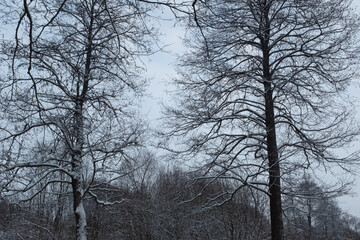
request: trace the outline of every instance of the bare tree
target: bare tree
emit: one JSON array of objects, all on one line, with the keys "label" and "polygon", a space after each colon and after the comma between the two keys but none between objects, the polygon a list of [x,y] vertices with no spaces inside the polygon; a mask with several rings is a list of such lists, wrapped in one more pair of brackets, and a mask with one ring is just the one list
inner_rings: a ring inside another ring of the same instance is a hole
[{"label": "bare tree", "polygon": [[[354,77],[357,54],[355,38],[359,24],[350,7],[351,1],[333,0],[308,0],[300,1],[274,0],[206,1],[198,0],[193,2],[194,13],[189,24],[187,43],[190,49],[182,59],[180,76],[176,81],[178,92],[177,106],[169,109],[167,122],[172,130],[165,134],[170,139],[180,139],[174,147],[170,145],[164,147],[180,154],[185,159],[196,162],[199,170],[207,177],[232,179],[238,182],[238,190],[243,187],[252,187],[263,191],[269,195],[272,236],[274,240],[283,239],[283,228],[281,196],[281,179],[286,180],[286,177],[296,177],[296,170],[322,166],[338,166],[345,168],[345,163],[354,163],[359,154],[335,155],[336,149],[347,146],[359,133],[359,128],[353,121],[351,110],[347,108],[346,100],[341,95]],[[229,194],[227,198],[232,198],[233,194]]]},{"label": "bare tree", "polygon": [[360,219],[350,214],[344,214],[343,216],[343,220],[345,227],[345,232],[346,236],[350,239],[360,239]]},{"label": "bare tree", "polygon": [[284,213],[287,225],[299,239],[320,239],[326,236],[324,229],[328,228],[330,233],[332,230],[332,236],[337,239],[343,237],[344,224],[342,224],[342,213],[335,199],[348,193],[348,186],[338,186],[334,188],[330,186],[322,186],[306,174],[300,182],[294,182],[292,185],[292,191],[287,193],[284,197]]},{"label": "bare tree", "polygon": [[[76,221],[77,239],[86,239],[86,217],[83,202],[87,194],[103,204],[111,204],[97,197],[95,190],[105,182],[109,184],[119,179],[125,174],[123,164],[133,160],[132,155],[143,142],[144,124],[137,118],[136,103],[141,95],[145,81],[138,77],[143,68],[139,57],[150,53],[150,42],[153,38],[153,30],[146,25],[146,17],[148,9],[137,2],[131,1],[100,0],[55,2],[45,1],[24,2],[25,12],[19,12],[20,21],[16,30],[16,44],[3,43],[2,54],[12,70],[9,77],[1,82],[2,118],[1,136],[3,151],[2,173],[9,177],[1,184],[6,196],[24,192],[22,200],[30,200],[53,185],[70,183],[73,197],[73,210]],[[13,14],[17,12],[17,4],[21,1],[14,1],[4,9]],[[18,18],[10,13],[9,17]]]}]

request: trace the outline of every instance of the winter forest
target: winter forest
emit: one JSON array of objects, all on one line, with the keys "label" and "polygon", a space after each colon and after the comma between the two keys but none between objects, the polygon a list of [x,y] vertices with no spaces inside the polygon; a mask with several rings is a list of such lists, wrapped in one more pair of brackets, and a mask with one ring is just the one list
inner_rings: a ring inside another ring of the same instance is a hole
[{"label": "winter forest", "polygon": [[[357,112],[360,102],[350,91],[359,91],[360,75],[360,11],[351,0],[80,0],[0,0],[0,239],[9,240],[34,239],[124,240],[360,240],[360,216],[340,207],[339,198],[360,193],[353,189],[360,171],[360,119]],[[175,54],[166,38],[170,35],[183,45]],[[167,54],[177,60],[173,64],[161,57]],[[165,97],[160,102],[153,98],[156,91]],[[155,83],[165,80],[164,89]]]}]

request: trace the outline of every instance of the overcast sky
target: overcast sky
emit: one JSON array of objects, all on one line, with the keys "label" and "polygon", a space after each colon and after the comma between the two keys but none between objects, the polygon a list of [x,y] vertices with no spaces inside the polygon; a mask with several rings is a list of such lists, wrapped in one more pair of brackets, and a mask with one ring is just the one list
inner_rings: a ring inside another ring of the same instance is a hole
[{"label": "overcast sky", "polygon": [[[353,190],[354,196],[346,196],[339,199],[340,207],[341,205],[342,209],[346,211],[355,216],[360,217],[360,177],[359,172],[358,174],[355,178],[355,183],[353,187]],[[354,103],[354,107],[357,112],[359,121],[360,121],[360,89],[359,84],[360,86],[360,79],[358,82],[359,85],[353,87],[349,89],[350,94],[356,99]],[[353,4],[360,16],[360,0],[353,0]],[[359,142],[356,147],[359,148],[360,144],[360,142]],[[360,172],[359,168],[357,171]]]}]

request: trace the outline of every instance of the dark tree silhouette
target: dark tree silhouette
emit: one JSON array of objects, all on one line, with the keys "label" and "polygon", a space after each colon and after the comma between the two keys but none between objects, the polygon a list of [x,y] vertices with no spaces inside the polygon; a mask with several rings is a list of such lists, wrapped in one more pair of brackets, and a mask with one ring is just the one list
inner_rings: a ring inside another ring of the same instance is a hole
[{"label": "dark tree silhouette", "polygon": [[359,129],[352,121],[352,110],[346,107],[346,102],[340,96],[354,77],[358,53],[355,40],[359,22],[350,7],[351,1],[333,0],[315,0],[293,1],[278,0],[206,1],[198,0],[193,2],[194,13],[191,19],[187,41],[190,51],[182,57],[180,76],[176,81],[178,88],[177,106],[169,109],[168,122],[172,130],[166,133],[169,138],[180,139],[175,147],[165,146],[192,161],[196,159],[200,170],[209,177],[235,179],[238,183],[239,189],[245,186],[261,189],[269,195],[272,232],[272,240],[283,239],[283,227],[281,197],[281,179],[291,174],[296,177],[296,170],[321,165],[325,166],[349,163],[353,163],[358,155],[336,156],[333,150],[348,145],[359,133]]},{"label": "dark tree silhouette", "polygon": [[[12,70],[8,79],[4,79],[1,84],[2,117],[1,138],[4,150],[1,173],[9,177],[4,179],[2,191],[7,197],[22,192],[21,201],[30,200],[43,192],[55,188],[54,194],[61,195],[62,184],[70,185],[73,198],[73,210],[76,221],[77,239],[86,239],[86,216],[83,203],[86,196],[91,196],[102,204],[112,204],[96,196],[99,179],[102,184],[116,181],[127,173],[128,162],[132,161],[143,140],[144,124],[137,118],[136,104],[142,92],[145,81],[139,77],[143,69],[139,57],[150,53],[153,30],[145,24],[148,9],[134,1],[119,1],[105,0],[77,1],[68,0],[63,2],[55,1],[24,1],[25,13],[20,12],[15,44],[5,42],[1,54]],[[17,7],[15,2],[10,2],[3,11],[8,11],[10,18],[16,18]]]}]

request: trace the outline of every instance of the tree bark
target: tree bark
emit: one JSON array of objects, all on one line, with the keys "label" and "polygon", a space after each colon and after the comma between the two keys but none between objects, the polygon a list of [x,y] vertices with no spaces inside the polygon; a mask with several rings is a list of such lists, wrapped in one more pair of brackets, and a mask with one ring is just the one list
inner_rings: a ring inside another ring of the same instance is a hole
[{"label": "tree bark", "polygon": [[73,190],[73,202],[75,218],[76,226],[76,239],[79,240],[86,240],[86,227],[87,225],[86,220],[86,216],[83,204],[83,191],[81,186],[81,182],[77,179],[73,178],[72,184]]},{"label": "tree bark", "polygon": [[[310,240],[312,239],[312,203],[310,199],[307,199],[308,215],[307,214],[308,226],[308,234],[307,239]],[[310,191],[310,186],[309,188],[309,193]]]},{"label": "tree bark", "polygon": [[272,90],[268,90],[265,94],[266,121],[267,131],[267,150],[268,154],[269,174],[269,181],[270,203],[271,227],[272,240],[283,240],[283,232],[282,209],[281,196],[280,167],[276,139],[276,134],[274,112],[273,102],[272,95]]},{"label": "tree bark", "polygon": [[81,100],[76,102],[74,117],[75,140],[73,148],[72,165],[72,169],[73,175],[72,179],[73,201],[74,212],[76,225],[76,240],[86,240],[86,214],[84,209],[83,202],[84,191],[82,181],[82,151],[84,142],[83,125],[83,116],[82,109],[83,101]]},{"label": "tree bark", "polygon": [[[268,159],[269,171],[269,182],[270,204],[271,228],[272,240],[283,240],[283,229],[282,210],[281,189],[281,185],[280,176],[281,176],[277,145],[274,111],[273,92],[271,88],[271,79],[270,74],[265,74],[265,79],[267,79],[264,84],[265,88],[265,114],[267,146]],[[266,71],[266,67],[264,72],[270,73]]]},{"label": "tree bark", "polygon": [[82,157],[84,142],[84,126],[83,107],[88,90],[90,78],[92,51],[92,44],[94,17],[94,4],[91,6],[90,19],[87,39],[86,52],[86,57],[84,73],[83,82],[78,82],[77,89],[77,100],[75,103],[75,120],[74,127],[76,132],[75,135],[74,151],[73,164],[73,173],[75,174],[72,181],[73,190],[74,206],[74,210],[76,225],[76,240],[86,240],[87,231],[86,230],[87,223],[86,222],[86,215],[85,210],[83,204],[83,200],[84,192],[82,178]]},{"label": "tree bark", "polygon": [[[76,240],[86,240],[86,215],[83,202],[84,194],[84,190],[82,178],[82,167],[83,169],[82,157],[84,142],[84,121],[83,116],[84,94],[79,95],[80,93],[78,86],[77,93],[77,101],[75,101],[74,124],[74,140],[73,145],[72,168],[73,175],[72,179],[73,199],[74,210],[76,229]],[[86,82],[89,80],[85,77],[84,82]]]},{"label": "tree bark", "polygon": [[283,238],[282,202],[281,197],[280,165],[279,161],[277,143],[275,120],[272,81],[270,66],[270,47],[269,47],[271,27],[269,19],[269,5],[266,0],[264,3],[263,21],[260,27],[262,32],[260,41],[261,40],[263,56],[263,71],[264,89],[265,111],[266,135],[267,143],[266,141],[269,170],[269,182],[270,204],[271,230],[272,240],[282,240]]}]

